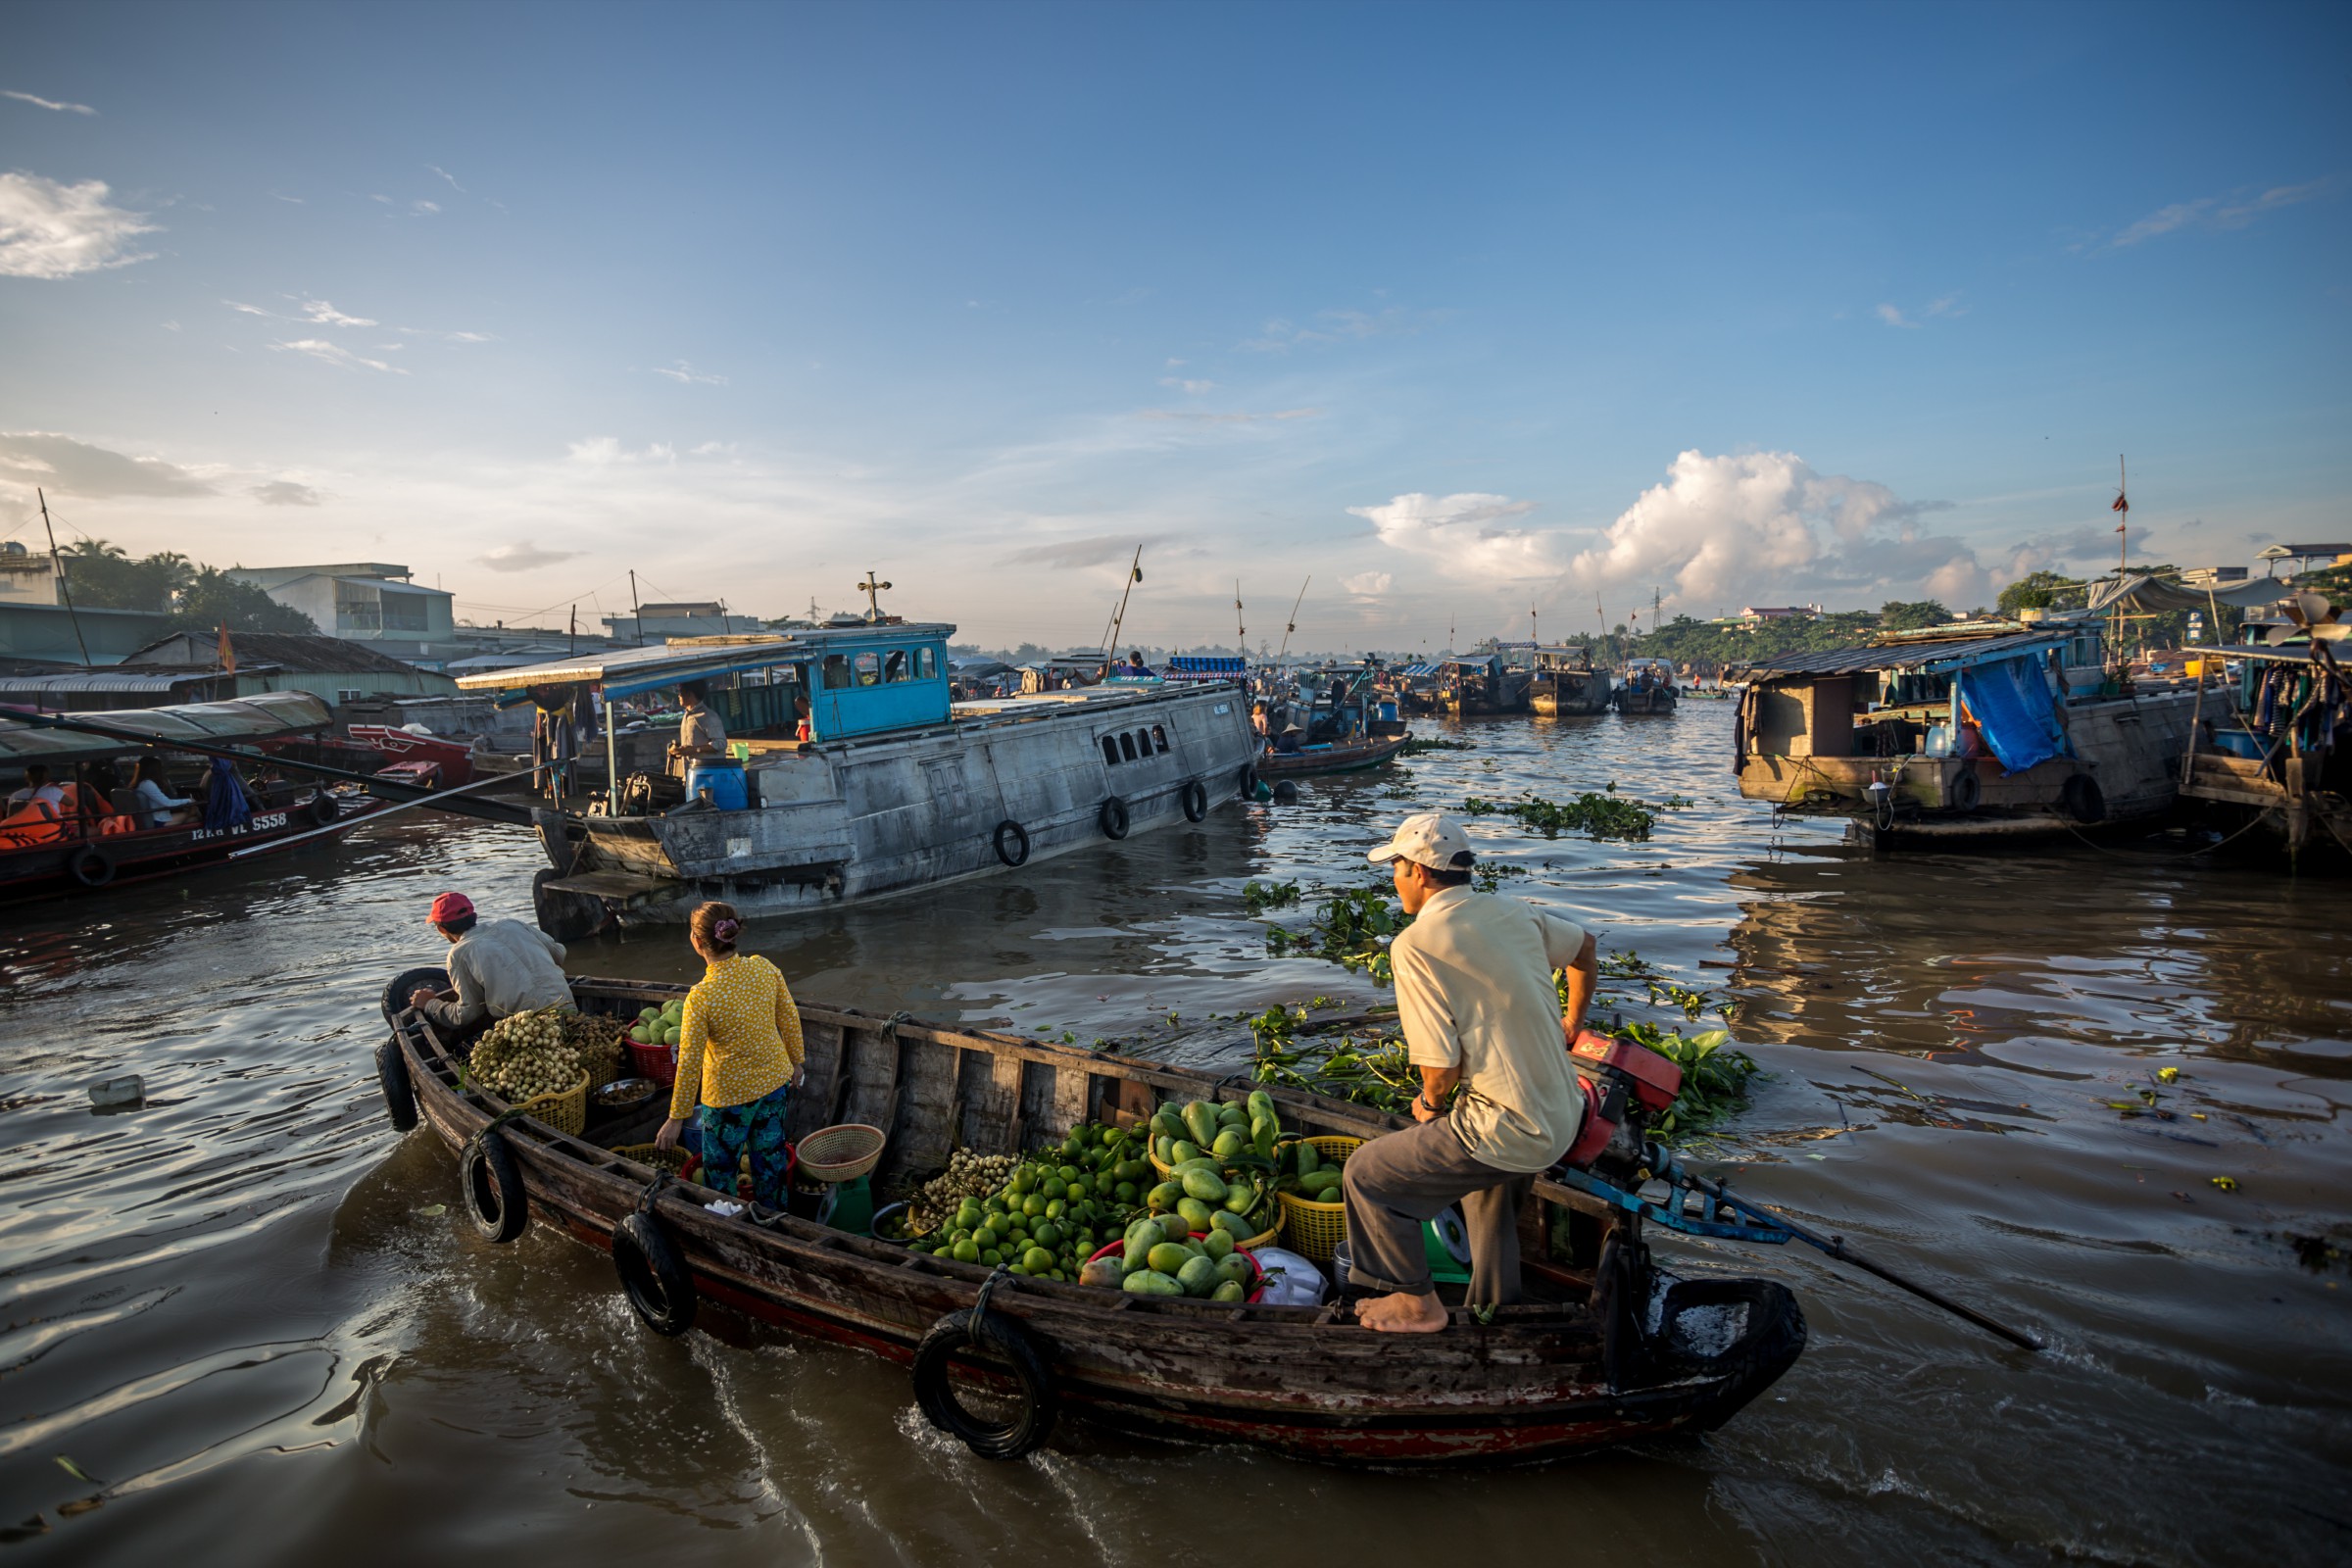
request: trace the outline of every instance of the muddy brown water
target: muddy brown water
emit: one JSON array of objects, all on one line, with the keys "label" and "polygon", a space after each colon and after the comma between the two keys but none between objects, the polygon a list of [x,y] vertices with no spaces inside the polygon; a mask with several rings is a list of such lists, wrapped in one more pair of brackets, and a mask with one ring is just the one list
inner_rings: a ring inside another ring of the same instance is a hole
[{"label": "muddy brown water", "polygon": [[[369,1066],[382,982],[435,953],[423,906],[445,886],[515,913],[535,856],[516,835],[404,818],[320,852],[0,917],[0,1536],[24,1562],[374,1563],[505,1548],[544,1561],[1064,1562],[1266,1561],[1981,1562],[2323,1563],[2352,1558],[2352,1274],[2326,1248],[2352,1250],[2352,943],[2344,881],[2293,880],[2183,854],[2188,843],[1872,860],[1821,823],[1781,824],[1731,790],[1725,705],[1693,703],[1668,718],[1471,721],[1472,750],[1311,787],[1298,807],[1245,808],[925,897],[753,931],[806,998],[1020,1027],[1205,1065],[1239,1060],[1248,1035],[1230,1016],[1277,1002],[1379,1000],[1370,982],[1314,959],[1272,959],[1238,892],[1250,878],[1352,885],[1380,825],[1420,805],[1604,787],[1692,798],[1641,846],[1545,839],[1490,817],[1476,830],[1514,893],[1562,909],[1679,979],[1738,1000],[1738,1035],[1771,1074],[1707,1154],[1743,1188],[2049,1340],[2029,1356],[1811,1252],[1657,1242],[1687,1268],[1766,1272],[1798,1291],[1814,1339],[1789,1375],[1723,1430],[1530,1471],[1438,1477],[1349,1474],[1249,1451],[1135,1444],[1073,1428],[1028,1463],[980,1462],[924,1426],[900,1369],[861,1354],[760,1333],[658,1340],[630,1318],[605,1255],[540,1229],[506,1249],[478,1244],[455,1210],[452,1159],[426,1130],[399,1140],[382,1121]],[[691,978],[681,935],[654,930],[576,949],[577,972]],[[127,1070],[147,1079],[143,1108],[94,1113],[83,1085]],[[2122,1113],[2147,1087],[2172,1118]]]}]

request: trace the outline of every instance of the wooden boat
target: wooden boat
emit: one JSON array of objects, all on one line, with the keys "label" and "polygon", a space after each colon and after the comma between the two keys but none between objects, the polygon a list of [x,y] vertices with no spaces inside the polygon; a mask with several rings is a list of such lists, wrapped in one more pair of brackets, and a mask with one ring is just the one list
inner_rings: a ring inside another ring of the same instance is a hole
[{"label": "wooden boat", "polygon": [[1612,704],[1611,678],[1607,670],[1593,666],[1589,648],[1579,644],[1534,650],[1535,670],[1529,691],[1529,705],[1536,714],[1549,716],[1591,715],[1606,711]]},{"label": "wooden boat", "polygon": [[1359,737],[1350,741],[1306,747],[1297,754],[1263,753],[1255,764],[1259,777],[1268,781],[1363,770],[1384,764],[1401,753],[1410,739],[1409,735]]},{"label": "wooden boat", "polygon": [[1673,712],[1680,698],[1673,666],[1668,661],[1652,659],[1635,659],[1627,661],[1625,681],[1611,694],[1611,700],[1621,714]]},{"label": "wooden boat", "polygon": [[[2352,853],[2352,725],[2347,719],[2347,680],[2334,649],[2352,646],[2307,629],[2273,642],[2213,649],[2199,666],[2188,752],[2180,759],[2180,795],[2201,803],[2234,834],[2259,828],[2270,842],[2298,858],[2312,849]],[[2236,689],[2208,690],[2208,671],[2225,660],[2240,664]]]},{"label": "wooden boat", "polygon": [[[1285,1307],[1146,1298],[987,1270],[781,1213],[726,1218],[709,1208],[718,1196],[612,1152],[650,1137],[662,1105],[567,1136],[466,1081],[461,1059],[416,1013],[391,1011],[414,974],[387,988],[394,1032],[377,1058],[394,1126],[423,1122],[461,1155],[461,1200],[486,1238],[511,1241],[534,1217],[597,1248],[614,1249],[638,1315],[664,1332],[681,1332],[698,1302],[906,1362],[949,1316],[978,1308],[1036,1353],[1047,1396],[1073,1416],[1126,1433],[1205,1443],[1248,1442],[1305,1458],[1398,1467],[1542,1460],[1639,1438],[1717,1427],[1773,1382],[1800,1353],[1807,1331],[1794,1299],[1780,1284],[1751,1280],[1680,1281],[1651,1262],[1637,1214],[1548,1179],[1538,1183],[1523,1219],[1527,1300],[1479,1317],[1458,1306],[1438,1336],[1383,1336],[1356,1327],[1344,1304]],[[993,1033],[803,1004],[807,1080],[791,1104],[791,1135],[851,1121],[886,1130],[879,1188],[943,1168],[953,1149],[1015,1152],[1087,1122],[1133,1123],[1163,1097],[1238,1100],[1251,1087],[1243,1080]],[[1402,1123],[1345,1102],[1275,1091],[1286,1128],[1373,1137]],[[581,977],[572,983],[581,1009],[631,1016],[686,987]],[[639,1242],[651,1230],[674,1272],[648,1271]]]},{"label": "wooden boat", "polygon": [[206,826],[201,808],[188,807],[186,820],[141,827],[126,789],[116,788],[102,804],[90,769],[96,764],[186,745],[215,746],[314,731],[330,721],[325,704],[308,693],[280,692],[220,702],[74,715],[102,721],[116,738],[40,727],[0,715],[0,767],[13,773],[36,762],[54,769],[57,784],[78,786],[75,803],[87,798],[88,807],[48,818],[29,808],[0,813],[0,903],[67,895],[186,872],[286,848],[323,829],[353,827],[391,803],[316,784],[273,779],[246,781],[250,814],[232,825]]},{"label": "wooden boat", "polygon": [[1439,681],[1442,705],[1447,712],[1465,715],[1526,712],[1533,671],[1508,664],[1499,654],[1447,660],[1441,662]]}]

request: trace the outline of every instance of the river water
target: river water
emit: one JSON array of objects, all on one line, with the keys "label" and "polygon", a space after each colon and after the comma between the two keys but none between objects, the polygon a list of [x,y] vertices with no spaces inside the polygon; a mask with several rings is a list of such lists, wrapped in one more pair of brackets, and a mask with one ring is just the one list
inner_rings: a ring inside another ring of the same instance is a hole
[{"label": "river water", "polygon": [[[805,1563],[1316,1561],[1948,1562],[2342,1563],[2352,1546],[2352,948],[2342,885],[2188,857],[2189,842],[1872,860],[1824,823],[1776,824],[1732,788],[1727,704],[1691,702],[1676,716],[1425,725],[1475,743],[1355,781],[1317,782],[1295,808],[1244,808],[946,892],[752,932],[806,999],[1002,1024],[1202,1064],[1238,1061],[1249,1041],[1231,1015],[1286,1001],[1377,1002],[1373,984],[1317,959],[1272,958],[1238,891],[1250,878],[1359,885],[1362,851],[1406,810],[1529,792],[1689,796],[1644,845],[1544,839],[1492,816],[1474,827],[1487,858],[1522,870],[1503,890],[1557,907],[1688,985],[1735,999],[1738,1036],[1770,1075],[1706,1154],[1745,1189],[2048,1341],[2030,1356],[1813,1252],[1656,1243],[1693,1267],[1771,1273],[1799,1292],[1814,1338],[1787,1378],[1720,1432],[1531,1471],[1439,1477],[1355,1475],[1226,1448],[1145,1446],[1073,1429],[1024,1464],[979,1462],[923,1425],[901,1370],[850,1351],[722,1330],[663,1342],[636,1326],[604,1255],[539,1229],[505,1249],[477,1243],[454,1206],[453,1160],[425,1129],[400,1140],[383,1123],[369,1066],[382,982],[439,949],[422,916],[434,891],[466,888],[493,913],[524,913],[536,851],[517,834],[404,816],[311,854],[5,915],[0,949],[0,1535],[25,1562],[377,1563],[491,1547],[592,1563],[696,1554]],[[693,978],[680,933],[583,944],[575,972]],[[127,1070],[147,1080],[142,1109],[93,1112],[83,1085]],[[1616,985],[1628,1016],[1659,1016]]]}]

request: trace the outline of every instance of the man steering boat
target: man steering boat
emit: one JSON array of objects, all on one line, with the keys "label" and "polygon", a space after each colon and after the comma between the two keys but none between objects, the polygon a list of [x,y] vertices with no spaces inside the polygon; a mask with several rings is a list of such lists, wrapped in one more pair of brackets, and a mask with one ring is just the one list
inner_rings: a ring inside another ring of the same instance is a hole
[{"label": "man steering boat", "polygon": [[[1567,1153],[1586,1108],[1567,1044],[1580,1032],[1596,984],[1596,942],[1580,927],[1520,901],[1471,890],[1473,853],[1462,827],[1440,812],[1409,816],[1369,859],[1391,864],[1399,902],[1414,919],[1390,949],[1402,1032],[1423,1085],[1411,1107],[1417,1126],[1368,1141],[1347,1160],[1342,1181],[1351,1263],[1348,1284],[1379,1294],[1358,1303],[1358,1321],[1381,1332],[1436,1332],[1447,1323],[1425,1257],[1422,1226],[1459,1200],[1469,1238],[1472,1270],[1466,1303],[1477,1306],[1511,1304],[1521,1293],[1517,1215],[1537,1176]],[[1568,1000],[1564,1010],[1551,976],[1565,971]]]}]

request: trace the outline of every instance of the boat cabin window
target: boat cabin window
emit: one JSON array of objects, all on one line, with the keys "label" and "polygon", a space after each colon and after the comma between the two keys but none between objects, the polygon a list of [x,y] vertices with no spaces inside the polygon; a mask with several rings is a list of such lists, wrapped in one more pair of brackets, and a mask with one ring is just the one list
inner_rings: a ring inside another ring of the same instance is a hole
[{"label": "boat cabin window", "polygon": [[870,651],[855,655],[856,684],[860,687],[868,687],[878,684],[880,680],[880,656]]},{"label": "boat cabin window", "polygon": [[937,679],[939,673],[936,651],[927,646],[915,651],[915,678],[923,680]]},{"label": "boat cabin window", "polygon": [[1115,737],[1106,735],[1100,739],[1106,765],[1116,765],[1121,760],[1119,748]]},{"label": "boat cabin window", "polygon": [[908,653],[905,650],[895,649],[887,652],[884,658],[883,670],[883,680],[887,683],[905,682],[910,678],[910,666]]},{"label": "boat cabin window", "polygon": [[1134,736],[1123,732],[1117,737],[1123,760],[1136,760],[1137,755]]},{"label": "boat cabin window", "polygon": [[852,683],[848,660],[844,655],[833,654],[825,656],[823,662],[823,688],[829,690],[849,688]]},{"label": "boat cabin window", "polygon": [[1151,732],[1154,751],[1158,753],[1166,753],[1169,748],[1163,725],[1153,725]]}]

